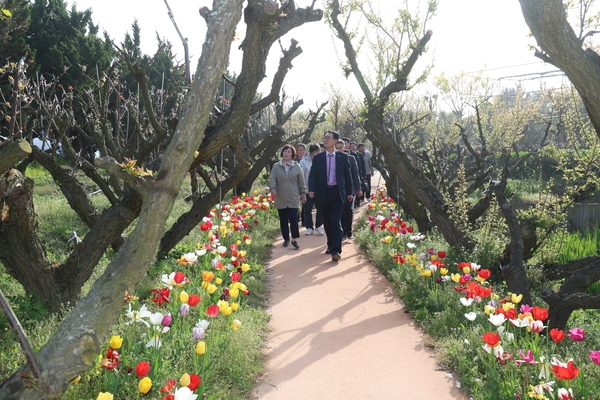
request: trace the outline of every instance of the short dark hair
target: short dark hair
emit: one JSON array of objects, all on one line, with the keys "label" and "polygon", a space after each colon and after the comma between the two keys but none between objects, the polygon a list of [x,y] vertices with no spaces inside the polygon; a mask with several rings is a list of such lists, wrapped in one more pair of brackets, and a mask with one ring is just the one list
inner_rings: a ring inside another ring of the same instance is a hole
[{"label": "short dark hair", "polygon": [[319,143],[319,147],[322,148],[324,148],[324,146],[325,148],[324,143]]},{"label": "short dark hair", "polygon": [[340,136],[338,132],[330,130],[329,130],[325,132],[325,134],[330,133],[332,134],[334,140],[338,141],[340,138]]},{"label": "short dark hair", "polygon": [[296,143],[296,148],[301,147],[305,149],[306,151],[306,145],[303,143],[298,143],[297,145]]},{"label": "short dark hair", "polygon": [[350,138],[346,137],[343,137],[342,140],[346,143],[350,143]]},{"label": "short dark hair", "polygon": [[334,146],[338,144],[342,144],[340,145],[345,146],[345,142],[342,140],[338,140],[335,144]]},{"label": "short dark hair", "polygon": [[309,153],[313,153],[312,152],[320,150],[320,145],[318,144],[310,144],[309,147]]},{"label": "short dark hair", "polygon": [[360,143],[356,146],[358,147],[362,147],[360,146],[364,147],[365,146],[364,143]]},{"label": "short dark hair", "polygon": [[357,143],[354,141],[350,141],[350,144],[352,144],[356,145]]},{"label": "short dark hair", "polygon": [[292,158],[296,157],[296,151],[295,147],[290,144],[285,144],[287,145],[284,145],[280,153],[280,157],[283,157],[283,152],[286,150],[290,149],[292,152]]}]

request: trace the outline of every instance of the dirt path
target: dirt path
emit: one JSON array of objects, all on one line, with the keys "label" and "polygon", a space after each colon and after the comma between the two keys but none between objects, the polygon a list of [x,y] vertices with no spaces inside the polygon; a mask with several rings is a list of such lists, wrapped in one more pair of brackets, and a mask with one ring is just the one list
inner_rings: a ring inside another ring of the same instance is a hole
[{"label": "dirt path", "polygon": [[253,398],[274,400],[279,399],[384,399],[439,400],[468,398],[455,387],[455,380],[447,378],[447,372],[439,370],[431,352],[425,345],[426,338],[418,329],[398,298],[392,292],[389,282],[359,252],[352,240],[344,241],[342,259],[334,263],[326,253],[326,236],[304,236],[305,229],[301,227],[300,249],[283,248],[281,238],[275,243],[269,267],[271,275],[272,294],[269,313],[273,316],[270,325],[272,330],[266,349],[267,370],[262,383],[253,393]]}]

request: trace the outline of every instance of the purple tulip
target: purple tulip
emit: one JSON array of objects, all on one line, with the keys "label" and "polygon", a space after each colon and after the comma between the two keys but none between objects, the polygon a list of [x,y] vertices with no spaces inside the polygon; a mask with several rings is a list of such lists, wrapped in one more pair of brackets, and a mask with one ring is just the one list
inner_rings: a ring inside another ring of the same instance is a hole
[{"label": "purple tulip", "polygon": [[600,365],[600,351],[590,351],[589,355],[591,360],[595,363],[595,364]]},{"label": "purple tulip", "polygon": [[581,328],[575,328],[570,330],[569,331],[569,337],[573,340],[579,342],[583,341],[585,337],[585,330]]},{"label": "purple tulip", "polygon": [[198,327],[194,327],[192,333],[193,338],[197,341],[201,340],[204,338],[205,334],[205,330],[202,328]]},{"label": "purple tulip", "polygon": [[181,316],[187,316],[189,313],[189,309],[190,309],[188,304],[186,303],[182,303],[180,307],[180,311],[179,311]]}]

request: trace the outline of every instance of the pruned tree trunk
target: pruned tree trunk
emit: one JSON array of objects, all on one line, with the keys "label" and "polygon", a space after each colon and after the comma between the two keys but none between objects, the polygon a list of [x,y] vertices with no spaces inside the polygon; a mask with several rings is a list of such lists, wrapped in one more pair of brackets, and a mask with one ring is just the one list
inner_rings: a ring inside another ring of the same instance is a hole
[{"label": "pruned tree trunk", "polygon": [[506,178],[492,185],[500,208],[509,228],[510,240],[510,259],[509,263],[501,266],[501,272],[510,290],[514,293],[523,295],[522,303],[532,305],[531,296],[527,280],[523,261],[524,249],[519,222],[504,192],[507,184]]},{"label": "pruned tree trunk", "polygon": [[0,174],[2,174],[26,157],[30,154],[32,150],[31,147],[27,141],[21,139],[13,142],[4,142],[0,149]]},{"label": "pruned tree trunk", "polygon": [[101,344],[123,307],[123,295],[126,290],[133,291],[154,261],[167,219],[180,187],[203,137],[197,127],[206,127],[213,102],[203,100],[214,98],[229,52],[235,30],[242,13],[243,0],[231,0],[226,2],[214,2],[214,9],[204,15],[208,27],[202,54],[198,63],[198,73],[185,102],[184,114],[177,132],[165,153],[164,160],[156,177],[128,179],[116,163],[107,160],[102,164],[114,174],[130,181],[140,192],[144,201],[137,226],[100,278],[93,285],[88,295],[77,304],[45,346],[36,354],[42,369],[42,379],[32,385],[22,378],[28,375],[26,366],[5,380],[0,387],[0,399],[30,399],[59,398],[66,389],[70,380],[94,365],[96,357],[100,352]]},{"label": "pruned tree trunk", "polygon": [[563,285],[558,292],[550,288],[545,289],[540,292],[540,296],[549,306],[549,320],[548,329],[552,328],[565,329],[569,318],[573,311],[579,309],[600,309],[600,293],[590,294],[584,292],[591,283],[600,280],[600,261],[596,260],[584,267],[576,271]]}]

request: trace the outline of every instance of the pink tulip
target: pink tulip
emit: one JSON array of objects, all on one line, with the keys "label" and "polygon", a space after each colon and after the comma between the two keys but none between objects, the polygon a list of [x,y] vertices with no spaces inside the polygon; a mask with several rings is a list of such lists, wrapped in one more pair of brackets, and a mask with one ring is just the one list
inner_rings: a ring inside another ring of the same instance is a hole
[{"label": "pink tulip", "polygon": [[581,328],[575,328],[570,330],[569,331],[569,337],[573,340],[579,342],[583,341],[585,337],[585,330]]},{"label": "pink tulip", "polygon": [[595,364],[600,365],[600,351],[590,351],[589,355],[591,360],[595,363]]}]

